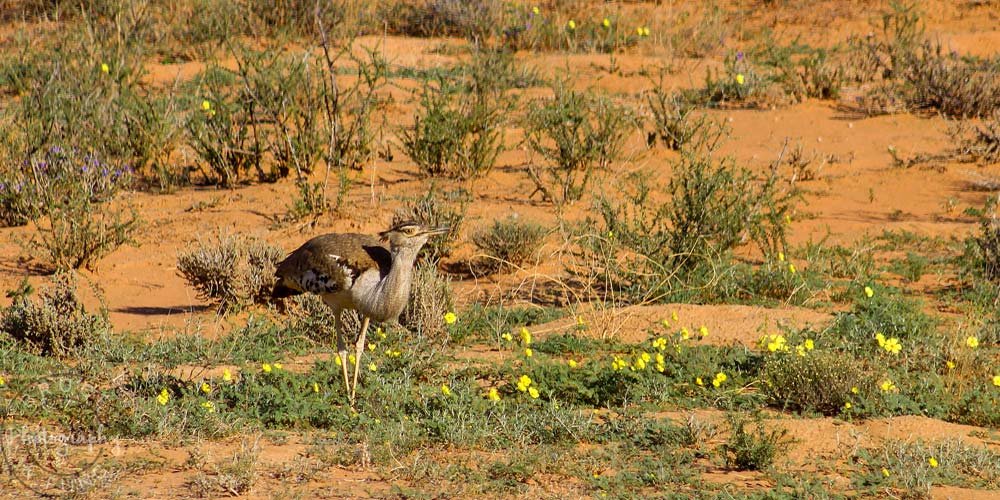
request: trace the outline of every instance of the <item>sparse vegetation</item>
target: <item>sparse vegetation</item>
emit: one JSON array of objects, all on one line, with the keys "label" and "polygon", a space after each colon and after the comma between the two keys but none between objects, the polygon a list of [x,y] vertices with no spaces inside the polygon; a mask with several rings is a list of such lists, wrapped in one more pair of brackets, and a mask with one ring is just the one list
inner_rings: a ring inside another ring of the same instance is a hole
[{"label": "sparse vegetation", "polygon": [[[994,443],[1000,420],[1000,226],[996,219],[1000,57],[980,27],[994,12],[989,2],[892,2],[880,13],[859,2],[820,2],[801,10],[791,3],[639,2],[463,0],[109,1],[17,0],[0,16],[0,258],[0,367],[1,489],[10,496],[330,496],[407,497],[616,497],[919,498],[942,494],[971,496],[1000,487]],[[416,262],[409,303],[398,324],[371,325],[361,361],[335,355],[334,327],[352,344],[362,319],[351,311],[337,321],[322,297],[306,293],[270,303],[275,264],[293,244],[326,232],[376,233],[389,218],[451,228],[432,239]],[[360,373],[357,399],[349,404],[341,364]],[[869,119],[885,112],[916,115]]]}]

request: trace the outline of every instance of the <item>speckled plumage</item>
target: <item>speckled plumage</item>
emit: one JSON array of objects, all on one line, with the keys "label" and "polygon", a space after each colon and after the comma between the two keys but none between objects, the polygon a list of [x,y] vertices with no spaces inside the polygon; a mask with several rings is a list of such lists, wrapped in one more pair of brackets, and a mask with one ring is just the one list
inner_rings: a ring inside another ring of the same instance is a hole
[{"label": "speckled plumage", "polygon": [[[278,264],[276,272],[277,281],[272,293],[273,297],[280,298],[303,293],[316,293],[334,312],[337,345],[344,370],[345,381],[352,401],[357,383],[361,356],[364,351],[366,330],[370,319],[381,322],[397,320],[408,301],[415,260],[420,249],[431,235],[444,233],[448,228],[428,228],[408,220],[395,225],[377,237],[355,233],[327,234],[312,238]],[[350,386],[347,374],[347,356],[341,335],[340,320],[341,311],[349,309],[357,310],[364,318],[356,349],[354,387]]]}]

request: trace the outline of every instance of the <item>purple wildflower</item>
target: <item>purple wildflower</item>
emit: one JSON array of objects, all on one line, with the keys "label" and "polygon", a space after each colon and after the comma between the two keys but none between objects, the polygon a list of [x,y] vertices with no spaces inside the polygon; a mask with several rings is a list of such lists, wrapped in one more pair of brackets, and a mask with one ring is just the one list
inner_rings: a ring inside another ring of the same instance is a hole
[{"label": "purple wildflower", "polygon": [[743,60],[744,56],[744,55],[743,51],[738,51],[736,55],[736,61],[739,62]]}]

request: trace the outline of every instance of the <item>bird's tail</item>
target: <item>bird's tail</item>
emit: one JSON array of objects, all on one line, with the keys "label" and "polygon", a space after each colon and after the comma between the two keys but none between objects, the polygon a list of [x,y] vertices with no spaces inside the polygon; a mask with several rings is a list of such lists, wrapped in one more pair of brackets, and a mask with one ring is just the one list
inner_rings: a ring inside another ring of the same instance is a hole
[{"label": "bird's tail", "polygon": [[290,287],[285,284],[283,279],[279,278],[274,287],[271,295],[273,299],[285,298],[303,293],[301,291]]}]

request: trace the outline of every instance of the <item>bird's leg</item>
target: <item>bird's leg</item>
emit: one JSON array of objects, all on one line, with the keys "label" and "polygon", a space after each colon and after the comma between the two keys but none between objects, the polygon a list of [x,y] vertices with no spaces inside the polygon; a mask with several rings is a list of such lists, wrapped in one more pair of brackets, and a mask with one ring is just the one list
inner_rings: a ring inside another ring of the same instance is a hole
[{"label": "bird's leg", "polygon": [[366,316],[363,321],[356,347],[354,378],[351,393],[351,399],[353,402],[356,391],[361,365],[361,357],[364,351],[366,344],[366,334],[369,324],[370,319]]},{"label": "bird's leg", "polygon": [[335,311],[335,332],[338,355],[340,359],[345,387],[345,393],[349,395],[351,394],[351,388],[349,383],[347,350],[342,335],[341,330],[340,311]]}]

